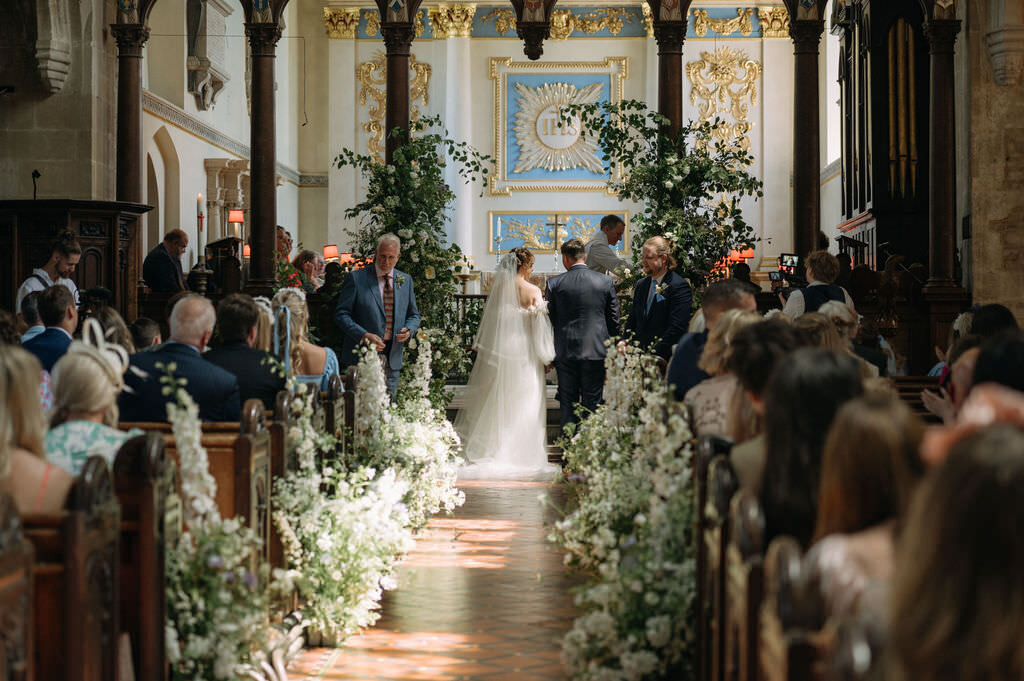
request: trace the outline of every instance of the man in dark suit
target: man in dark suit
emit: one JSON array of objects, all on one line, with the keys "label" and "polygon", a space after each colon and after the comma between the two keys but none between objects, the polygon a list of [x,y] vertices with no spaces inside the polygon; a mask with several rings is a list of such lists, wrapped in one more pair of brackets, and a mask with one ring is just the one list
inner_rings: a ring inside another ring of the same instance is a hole
[{"label": "man in dark suit", "polygon": [[647,240],[642,249],[642,264],[647,275],[637,283],[631,308],[627,321],[626,330],[632,334],[644,349],[652,347],[653,352],[667,361],[671,358],[673,348],[687,329],[692,305],[692,290],[684,278],[673,271],[675,264],[668,242],[662,237],[654,237]]},{"label": "man in dark suit", "polygon": [[243,405],[251,397],[262,401],[267,410],[275,409],[277,395],[285,386],[283,372],[275,369],[273,359],[270,354],[252,346],[256,338],[259,310],[252,297],[246,294],[237,293],[226,296],[217,306],[217,326],[220,342],[218,347],[206,353],[204,359],[226,370],[238,379],[240,394],[240,401]]},{"label": "man in dark suit", "polygon": [[[172,364],[174,378],[187,380],[184,388],[198,405],[200,419],[206,421],[238,421],[240,416],[239,385],[234,375],[200,357],[211,336],[216,318],[213,306],[206,298],[196,295],[187,295],[177,302],[170,316],[170,338],[161,348],[133,354],[130,359],[131,368],[125,375],[126,390],[121,393],[118,403],[121,421],[142,421],[163,422],[167,420],[166,404],[174,399],[173,395],[164,395],[160,379]],[[145,372],[145,378],[138,376],[134,370]]]},{"label": "man in dark suit", "polygon": [[714,282],[705,288],[702,300],[702,309],[706,327],[704,331],[687,333],[681,338],[673,354],[668,370],[668,383],[673,387],[676,398],[681,400],[690,389],[710,376],[698,367],[710,331],[726,311],[733,309],[757,311],[756,299],[744,283],[736,279],[727,279]]},{"label": "man in dark suit", "polygon": [[344,335],[339,361],[343,365],[353,365],[358,362],[357,349],[364,341],[371,344],[386,361],[385,370],[387,386],[393,400],[397,391],[399,374],[402,367],[405,344],[419,330],[420,318],[416,305],[412,277],[394,268],[400,256],[400,239],[392,234],[384,234],[379,238],[373,264],[350,273],[345,280],[340,291],[335,316],[336,323]]},{"label": "man in dark suit", "polygon": [[38,293],[37,306],[39,316],[46,329],[41,333],[23,344],[24,349],[30,352],[38,358],[44,370],[51,371],[54,365],[67,351],[72,341],[72,336],[78,324],[78,312],[73,295],[65,286],[53,285]]},{"label": "man in dark suit", "polygon": [[568,272],[548,280],[546,293],[550,318],[554,329],[555,361],[558,379],[562,427],[576,422],[575,405],[579,403],[593,411],[603,399],[605,343],[618,329],[619,311],[615,288],[612,278],[589,269],[585,263],[585,247],[579,239],[570,239],[561,246],[562,261]]},{"label": "man in dark suit", "polygon": [[158,244],[146,257],[143,264],[143,278],[146,286],[155,292],[165,292],[174,293],[187,288],[180,258],[187,249],[188,245],[188,235],[182,229],[173,229],[166,234],[162,243]]}]

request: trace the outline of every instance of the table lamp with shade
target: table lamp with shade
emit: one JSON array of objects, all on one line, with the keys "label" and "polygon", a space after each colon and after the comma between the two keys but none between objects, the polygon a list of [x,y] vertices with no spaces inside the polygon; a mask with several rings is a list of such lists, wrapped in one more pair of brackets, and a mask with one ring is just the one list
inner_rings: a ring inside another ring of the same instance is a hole
[{"label": "table lamp with shade", "polygon": [[338,262],[340,258],[339,251],[337,245],[330,244],[332,245],[325,245],[323,249],[323,257],[326,262]]}]

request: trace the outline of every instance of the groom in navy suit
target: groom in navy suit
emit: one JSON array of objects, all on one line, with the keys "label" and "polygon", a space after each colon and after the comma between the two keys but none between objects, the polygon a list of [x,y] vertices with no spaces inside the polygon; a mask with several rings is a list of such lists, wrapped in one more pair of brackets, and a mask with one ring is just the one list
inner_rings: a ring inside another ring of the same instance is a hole
[{"label": "groom in navy suit", "polygon": [[619,307],[613,280],[608,276],[589,269],[585,263],[586,254],[584,244],[578,239],[567,240],[561,247],[562,261],[568,272],[548,280],[546,294],[550,319],[554,330],[555,362],[558,380],[562,427],[576,422],[575,405],[579,403],[592,412],[602,400],[605,374],[604,362],[607,352],[605,342],[618,331]]},{"label": "groom in navy suit", "polygon": [[388,390],[394,400],[402,367],[405,344],[418,330],[420,318],[416,305],[412,277],[394,268],[400,258],[400,239],[393,234],[384,234],[378,241],[373,264],[353,272],[345,279],[341,289],[334,318],[344,335],[340,361],[344,366],[358,363],[357,349],[364,340],[375,348],[382,357]]},{"label": "groom in navy suit", "polygon": [[668,242],[662,237],[652,237],[646,241],[642,249],[642,264],[647,275],[637,283],[631,308],[625,329],[632,334],[643,348],[652,348],[653,352],[667,361],[671,358],[673,348],[687,330],[690,318],[692,302],[692,291],[685,279],[670,268],[675,266]]}]

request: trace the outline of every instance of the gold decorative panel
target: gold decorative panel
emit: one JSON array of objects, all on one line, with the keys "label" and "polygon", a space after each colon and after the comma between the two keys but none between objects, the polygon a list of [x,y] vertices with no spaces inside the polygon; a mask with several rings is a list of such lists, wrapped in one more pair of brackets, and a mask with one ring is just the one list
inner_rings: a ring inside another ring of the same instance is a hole
[{"label": "gold decorative panel", "polygon": [[701,9],[693,10],[693,30],[698,37],[705,37],[710,30],[723,37],[739,32],[744,37],[751,36],[754,30],[752,20],[755,9],[751,8],[738,8],[736,17],[731,19],[715,19],[709,18],[708,11]]},{"label": "gold decorative panel", "polygon": [[623,8],[602,8],[579,14],[574,14],[571,10],[565,9],[555,10],[552,16],[550,36],[552,40],[564,40],[570,37],[575,30],[585,34],[594,34],[602,30],[606,30],[613,35],[618,35],[622,31],[624,24],[634,24],[634,16]]},{"label": "gold decorative panel", "polygon": [[734,119],[720,127],[715,136],[746,151],[751,146],[748,134],[754,125],[748,120],[750,106],[756,106],[758,99],[757,84],[762,72],[762,65],[741,50],[729,47],[723,47],[711,52],[701,52],[701,60],[690,62],[686,65],[686,74],[692,86],[690,96],[691,103],[696,106],[701,120],[710,121],[723,114]]},{"label": "gold decorative panel", "polygon": [[770,39],[789,38],[789,32],[790,20],[788,11],[785,7],[779,6],[773,7],[758,7],[759,20],[761,24],[762,37]]},{"label": "gold decorative panel", "polygon": [[[379,52],[372,60],[359,64],[357,68],[357,78],[360,84],[359,97],[359,106],[366,106],[369,101],[369,120],[361,126],[369,134],[368,153],[380,162],[384,162],[385,117],[386,107],[386,56]],[[420,116],[420,108],[414,103],[419,102],[424,107],[429,105],[429,84],[431,76],[431,68],[429,64],[418,61],[414,55],[410,55],[410,120],[416,121]]]},{"label": "gold decorative panel", "polygon": [[469,37],[471,32],[473,20],[476,9],[476,4],[447,4],[443,3],[429,9],[429,17],[435,39],[444,39],[450,37]]},{"label": "gold decorative panel", "polygon": [[355,38],[359,20],[359,9],[353,9],[324,7],[322,17],[330,39],[353,39]]},{"label": "gold decorative panel", "polygon": [[481,21],[485,24],[492,21],[498,34],[503,35],[507,33],[516,31],[517,25],[516,16],[514,10],[503,8],[491,10],[488,14],[481,16]]}]

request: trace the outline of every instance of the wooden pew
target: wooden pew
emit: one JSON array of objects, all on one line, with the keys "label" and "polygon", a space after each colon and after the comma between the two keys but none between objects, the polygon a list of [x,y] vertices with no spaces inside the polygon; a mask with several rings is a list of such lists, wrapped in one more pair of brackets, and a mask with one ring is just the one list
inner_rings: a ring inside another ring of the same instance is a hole
[{"label": "wooden pew", "polygon": [[928,422],[937,423],[941,420],[926,409],[920,394],[925,390],[939,391],[939,381],[938,377],[918,376],[898,376],[892,378],[900,399],[908,405],[913,412]]},{"label": "wooden pew", "polygon": [[[261,539],[268,562],[270,549],[271,457],[270,437],[262,403],[256,399],[250,399],[243,405],[241,422],[207,422],[202,425],[202,445],[207,449],[210,471],[217,484],[215,501],[223,518],[242,517]],[[138,428],[163,433],[168,454],[179,464],[174,438],[169,423],[143,422],[131,423],[123,422],[118,426],[122,429]]]},{"label": "wooden pew", "polygon": [[0,496],[0,679],[7,681],[30,681],[34,679],[33,638],[33,546],[25,537],[20,518],[12,498],[5,494]]},{"label": "wooden pew", "polygon": [[109,467],[101,457],[91,457],[85,464],[71,488],[64,511],[54,515],[32,514],[24,516],[25,534],[34,546],[36,557],[33,567],[34,659],[35,678],[41,681],[116,681],[118,656],[120,563],[119,558],[120,510],[114,495]]},{"label": "wooden pew", "polygon": [[319,397],[322,405],[324,416],[324,428],[326,432],[337,437],[344,425],[344,390],[342,378],[336,374],[330,377],[327,391],[320,393]]},{"label": "wooden pew", "polygon": [[711,641],[708,629],[710,622],[710,592],[708,592],[708,560],[706,544],[703,539],[705,524],[705,508],[707,500],[707,489],[708,471],[711,461],[718,455],[728,455],[733,443],[728,439],[716,436],[703,436],[698,438],[692,459],[696,525],[695,531],[697,584],[695,610],[697,614],[697,642],[699,679],[709,679],[711,655],[710,645]]},{"label": "wooden pew", "polygon": [[181,511],[174,463],[166,458],[164,441],[160,434],[152,432],[126,440],[116,455],[113,470],[115,491],[121,507],[121,623],[131,642],[135,679],[165,679],[166,662],[165,639],[165,556],[170,541],[176,541],[180,531]]},{"label": "wooden pew", "polygon": [[759,681],[758,652],[758,632],[760,608],[763,598],[763,582],[765,521],[763,509],[755,496],[744,490],[740,490],[732,497],[729,522],[731,529],[726,559],[727,584],[726,591],[726,652],[729,676],[740,681]]},{"label": "wooden pew", "polygon": [[820,597],[814,593],[803,565],[800,546],[792,537],[779,537],[771,542],[765,562],[765,597],[761,608],[759,654],[763,681],[817,681],[823,676],[819,645],[824,610]]},{"label": "wooden pew", "polygon": [[712,681],[726,681],[725,626],[727,608],[726,599],[726,550],[731,529],[728,522],[728,516],[731,499],[738,487],[736,476],[726,456],[718,456],[711,463],[708,475],[708,498],[704,507],[703,541],[706,560],[704,593],[708,599],[708,613],[710,618],[706,625],[705,648],[703,652],[707,654],[710,663],[707,668]]}]

